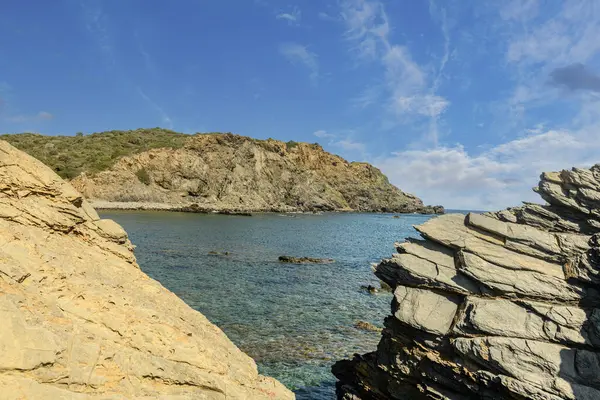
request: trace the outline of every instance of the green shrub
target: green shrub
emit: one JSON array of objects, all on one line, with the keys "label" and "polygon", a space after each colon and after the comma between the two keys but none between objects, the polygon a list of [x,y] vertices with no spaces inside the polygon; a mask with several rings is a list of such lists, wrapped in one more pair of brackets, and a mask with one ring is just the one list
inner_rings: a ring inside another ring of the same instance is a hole
[{"label": "green shrub", "polygon": [[150,185],[151,181],[150,175],[144,167],[143,167],[137,171],[136,174],[137,177],[140,182],[146,185]]},{"label": "green shrub", "polygon": [[126,131],[110,131],[85,135],[78,133],[74,136],[45,136],[29,133],[0,135],[0,139],[8,141],[14,146],[40,160],[57,172],[63,178],[70,179],[83,171],[93,174],[111,167],[121,157],[139,153],[156,148],[182,148],[191,136],[159,128],[151,128]]},{"label": "green shrub", "polygon": [[286,145],[287,150],[289,151],[298,146],[298,143],[294,141],[291,140],[287,142]]}]

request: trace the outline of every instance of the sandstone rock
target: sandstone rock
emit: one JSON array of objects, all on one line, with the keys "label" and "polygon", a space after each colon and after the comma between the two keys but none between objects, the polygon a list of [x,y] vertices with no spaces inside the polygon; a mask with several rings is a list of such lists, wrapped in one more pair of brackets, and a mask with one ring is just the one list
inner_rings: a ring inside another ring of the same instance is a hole
[{"label": "sandstone rock", "polygon": [[391,316],[386,319],[381,340],[375,352],[335,364],[332,370],[339,380],[337,387],[338,399],[350,393],[353,399],[440,399],[583,400],[600,399],[600,164],[591,168],[542,174],[537,191],[548,201],[547,205],[526,204],[511,209],[483,214],[447,215],[435,218],[416,228],[425,240],[410,240],[395,245],[399,253],[375,266],[375,274],[395,289]]},{"label": "sandstone rock", "polygon": [[71,186],[61,180],[49,169],[34,159],[0,141],[0,371],[0,398],[65,399],[133,399],[138,398],[193,399],[251,399],[293,398],[293,394],[276,381],[258,374],[255,363],[230,342],[223,332],[139,269],[126,234],[116,223],[101,219]]}]

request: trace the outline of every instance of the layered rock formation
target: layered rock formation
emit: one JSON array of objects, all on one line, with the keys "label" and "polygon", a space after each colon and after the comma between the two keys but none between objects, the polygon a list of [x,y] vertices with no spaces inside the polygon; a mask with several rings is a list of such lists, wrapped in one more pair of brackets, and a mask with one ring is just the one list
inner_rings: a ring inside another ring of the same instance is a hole
[{"label": "layered rock formation", "polygon": [[126,233],[113,221],[100,219],[94,210],[70,184],[66,183],[40,162],[0,141],[0,399],[293,399],[293,394],[276,381],[258,374],[255,363],[230,342],[223,332],[139,269]]},{"label": "layered rock formation", "polygon": [[[181,149],[156,149],[120,159],[112,168],[92,176],[82,175],[73,180],[73,185],[88,198],[101,201],[96,203],[101,206],[103,201],[160,203],[182,208],[194,203],[201,209],[228,209],[252,211],[300,211],[326,210],[412,212],[436,212],[433,208],[424,206],[421,200],[394,187],[378,169],[366,163],[350,163],[340,157],[326,152],[317,144],[298,143],[292,146],[276,140],[258,141],[250,138],[230,134],[198,135],[190,138]],[[139,178],[139,171],[144,171],[148,178],[143,182]]]},{"label": "layered rock formation", "polygon": [[338,395],[340,399],[478,399],[585,400],[600,399],[600,165],[591,168],[543,174],[536,190],[548,205],[529,204],[495,213],[440,216],[416,228],[424,240],[410,240],[396,245],[399,253],[377,265],[376,275],[394,288],[392,315],[388,317],[377,351],[337,363],[332,370],[338,378]]},{"label": "layered rock formation", "polygon": [[[442,207],[426,207],[416,196],[400,191],[376,168],[366,163],[349,162],[338,156],[325,152],[319,144],[259,140],[232,134],[207,134],[185,135],[169,131],[137,130],[126,132],[109,132],[77,137],[47,137],[39,135],[7,135],[3,137],[46,163],[56,170],[73,179],[71,184],[98,208],[144,208],[157,209],[265,211],[312,211],[319,210],[352,211],[442,213]],[[120,159],[115,154],[125,154]]]}]

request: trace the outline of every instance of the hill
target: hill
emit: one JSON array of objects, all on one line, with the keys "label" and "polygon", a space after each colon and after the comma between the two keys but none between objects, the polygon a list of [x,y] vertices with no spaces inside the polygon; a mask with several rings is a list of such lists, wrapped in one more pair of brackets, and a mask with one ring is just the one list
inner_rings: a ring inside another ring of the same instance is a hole
[{"label": "hill", "polygon": [[327,152],[318,144],[262,140],[226,133],[188,135],[156,128],[127,131],[110,131],[88,135],[64,136],[45,136],[37,134],[17,134],[0,136],[4,140],[44,162],[62,177],[71,180],[72,184],[98,207],[113,208],[145,208],[260,211],[317,211],[420,212],[424,213],[441,212],[441,208],[426,207],[416,196],[403,192],[391,184],[381,171],[367,163],[349,162],[340,157]]}]

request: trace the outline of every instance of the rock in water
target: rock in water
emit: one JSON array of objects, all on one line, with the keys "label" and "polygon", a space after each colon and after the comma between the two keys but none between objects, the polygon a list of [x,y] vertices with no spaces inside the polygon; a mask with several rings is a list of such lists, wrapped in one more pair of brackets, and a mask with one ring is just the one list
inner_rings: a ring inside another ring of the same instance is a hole
[{"label": "rock in water", "polygon": [[100,219],[94,210],[70,184],[64,182],[41,163],[0,140],[0,372],[0,398],[5,399],[277,399],[293,399],[294,395],[275,380],[258,374],[255,363],[232,343],[221,330],[139,269],[126,232],[115,222]]},{"label": "rock in water", "polygon": [[368,331],[377,332],[381,332],[383,328],[380,328],[368,322],[364,321],[357,321],[354,326],[358,329]]},{"label": "rock in water", "polygon": [[584,400],[600,399],[600,164],[591,168],[543,174],[537,190],[549,205],[529,204],[494,213],[440,216],[416,227],[425,240],[410,239],[396,245],[399,253],[375,267],[375,274],[393,288],[392,315],[386,318],[382,338],[375,352],[338,362],[331,369],[339,380],[337,386],[338,399],[420,399],[455,400],[477,399]]},{"label": "rock in water", "polygon": [[309,257],[299,257],[287,256],[279,256],[278,260],[283,263],[302,264],[325,264],[334,263],[335,260],[327,258],[326,259]]}]

